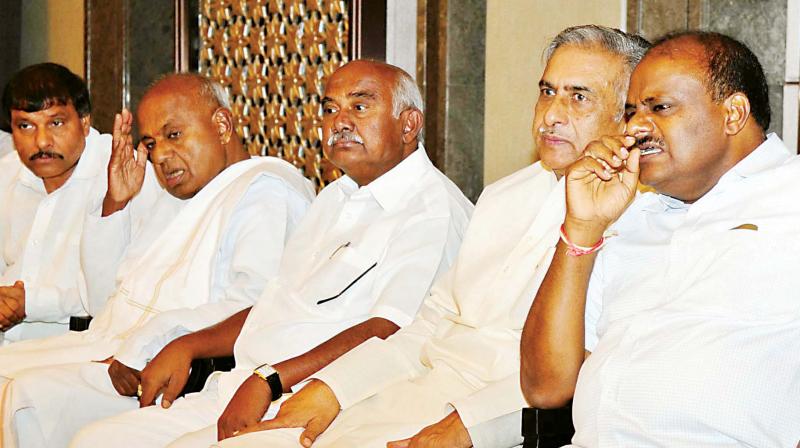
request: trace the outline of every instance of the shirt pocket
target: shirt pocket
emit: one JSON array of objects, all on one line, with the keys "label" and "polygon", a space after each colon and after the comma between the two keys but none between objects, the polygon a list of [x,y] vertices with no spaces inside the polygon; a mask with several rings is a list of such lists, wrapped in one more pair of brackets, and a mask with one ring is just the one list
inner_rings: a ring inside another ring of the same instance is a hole
[{"label": "shirt pocket", "polygon": [[351,246],[340,248],[313,273],[299,292],[300,299],[306,306],[326,311],[344,308],[349,302],[353,292],[369,286],[372,278],[369,274],[376,268],[377,264],[374,258]]}]

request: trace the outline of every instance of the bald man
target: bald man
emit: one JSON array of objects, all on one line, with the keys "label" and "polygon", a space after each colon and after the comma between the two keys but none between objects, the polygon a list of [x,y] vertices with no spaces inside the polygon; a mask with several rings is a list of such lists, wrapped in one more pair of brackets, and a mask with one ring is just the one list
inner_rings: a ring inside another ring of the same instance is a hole
[{"label": "bald man", "polygon": [[[432,165],[419,139],[423,124],[421,96],[414,80],[399,68],[378,62],[354,61],[337,70],[327,82],[323,102],[323,147],[328,158],[347,175],[323,189],[288,248],[277,281],[270,285],[249,314],[245,311],[211,328],[177,339],[160,353],[142,373],[143,395],[140,403],[146,407],[163,390],[161,406],[149,407],[91,424],[73,439],[73,448],[119,443],[129,447],[207,446],[261,420],[265,414],[274,414],[280,403],[270,404],[293,386],[354,347],[371,338],[383,339],[411,321],[436,276],[448,268],[457,253],[472,207],[455,185]],[[211,377],[204,391],[172,402],[185,381],[184,372],[193,357],[227,355],[236,356],[236,370]]]},{"label": "bald man", "polygon": [[[234,129],[234,119],[223,88],[201,75],[169,75],[154,84],[144,96],[137,111],[141,142],[135,151],[130,138],[131,116],[125,111],[117,117],[107,193],[101,211],[105,234],[124,238],[127,206],[143,183],[148,158],[152,161],[157,178],[170,194],[157,203],[119,260],[115,293],[87,331],[18,344],[0,350],[0,373],[8,380],[3,406],[4,447],[65,446],[75,429],[71,424],[92,417],[69,406],[77,400],[83,403],[80,410],[91,411],[92,395],[112,394],[135,406],[139,371],[164,345],[182,334],[206,327],[253,304],[269,280],[276,275],[286,241],[303,216],[314,195],[310,182],[288,163],[272,157],[249,157]],[[88,257],[113,258],[104,252],[118,252],[105,238],[99,238]]]}]

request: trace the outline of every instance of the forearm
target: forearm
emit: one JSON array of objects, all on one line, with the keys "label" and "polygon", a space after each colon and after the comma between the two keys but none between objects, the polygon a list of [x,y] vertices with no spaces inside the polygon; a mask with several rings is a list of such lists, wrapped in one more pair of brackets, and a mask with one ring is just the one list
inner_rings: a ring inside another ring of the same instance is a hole
[{"label": "forearm", "polygon": [[596,254],[573,256],[566,254],[567,246],[559,241],[551,266],[538,292],[525,322],[521,339],[521,388],[526,399],[533,407],[546,408],[563,406],[572,397],[580,368],[584,359],[584,321],[587,289]]},{"label": "forearm", "polygon": [[252,306],[240,311],[221,322],[215,325],[181,337],[172,342],[180,344],[187,348],[192,355],[192,359],[232,356],[235,342],[239,335]]},{"label": "forearm", "polygon": [[381,318],[372,318],[342,332],[311,350],[303,354],[279,363],[274,366],[279,373],[283,387],[285,392],[289,392],[293,386],[329,364],[341,356],[370,338],[377,337],[384,339],[397,331],[399,327],[391,321]]}]

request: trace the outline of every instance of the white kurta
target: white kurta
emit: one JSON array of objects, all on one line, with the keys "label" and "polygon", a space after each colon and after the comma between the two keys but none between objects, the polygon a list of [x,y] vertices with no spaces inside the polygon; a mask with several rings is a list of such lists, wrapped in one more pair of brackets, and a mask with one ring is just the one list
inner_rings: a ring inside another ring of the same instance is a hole
[{"label": "white kurta", "polygon": [[[456,409],[476,447],[509,447],[522,443],[520,411],[526,404],[519,385],[519,341],[526,316],[538,288],[550,264],[564,215],[564,182],[557,183],[555,175],[537,163],[488,186],[479,200],[459,255],[452,269],[437,282],[415,321],[385,341],[375,338],[354,349],[313,376],[331,386],[344,410],[314,445],[322,447],[384,447],[386,442],[409,437]],[[298,446],[298,430],[280,430],[256,433],[226,440],[219,446],[230,447],[271,446]]]},{"label": "white kurta", "polygon": [[[200,394],[177,400],[169,410],[152,407],[110,418],[87,427],[73,441],[73,446],[94,446],[98,443],[123,443],[127,446],[163,446],[185,433],[213,425],[239,384],[252,374],[253,368],[264,363],[274,364],[304,353],[343,331],[372,317],[383,317],[401,326],[410,323],[438,273],[445,272],[456,256],[472,207],[457,187],[432,165],[422,147],[391,170],[361,189],[348,177],[337,180],[322,191],[289,244],[277,279],[271,283],[250,313],[235,344],[236,370],[214,374]],[[216,440],[216,432],[212,427],[204,443],[209,444]],[[271,413],[279,406],[272,406]]]},{"label": "white kurta", "polygon": [[586,337],[586,349],[592,352],[580,371],[573,407],[576,430],[574,446],[597,447],[645,446],[694,447],[796,447],[800,438],[800,310],[800,233],[800,160],[793,158],[775,135],[723,176],[713,189],[692,205],[653,193],[640,196],[611,228],[618,233],[599,254],[590,283],[587,306]]},{"label": "white kurta", "polygon": [[[91,393],[81,397],[82,390],[92,391],[93,382],[107,382],[106,365],[87,362],[112,356],[139,368],[172,339],[188,332],[209,326],[254,303],[269,280],[276,274],[286,241],[314,196],[310,184],[289,163],[273,158],[256,158],[232,165],[220,174],[183,207],[167,226],[157,218],[138,235],[120,266],[118,291],[87,331],[11,346],[13,351],[0,350],[0,366],[5,376],[15,378],[9,383],[4,403],[4,438],[6,448],[15,442],[13,419],[20,426],[20,446],[63,446],[80,426],[70,426],[69,422],[78,422],[92,412]],[[72,408],[75,393],[86,406],[86,414]],[[84,363],[55,367],[58,363]]]},{"label": "white kurta", "polygon": [[76,168],[65,184],[50,194],[46,193],[43,182],[24,166],[15,152],[0,159],[0,285],[11,285],[18,280],[24,281],[26,297],[26,319],[0,336],[4,344],[67,332],[70,316],[86,316],[89,312],[88,301],[80,261],[80,241],[86,217],[93,206],[102,200],[106,190],[107,166],[111,149],[111,135],[99,135],[93,128],[86,140],[86,146]]},{"label": "white kurta", "polygon": [[0,158],[1,158],[10,153],[15,152],[12,135],[4,131],[0,130]]}]

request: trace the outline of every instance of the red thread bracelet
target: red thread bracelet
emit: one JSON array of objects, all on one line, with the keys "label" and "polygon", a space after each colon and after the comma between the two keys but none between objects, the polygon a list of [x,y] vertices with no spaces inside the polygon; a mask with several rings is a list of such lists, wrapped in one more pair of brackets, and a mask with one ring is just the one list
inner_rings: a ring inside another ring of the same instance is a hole
[{"label": "red thread bracelet", "polygon": [[598,251],[606,244],[606,237],[603,235],[597,243],[590,247],[581,246],[577,245],[570,240],[566,234],[564,223],[560,228],[560,239],[568,246],[566,251],[567,255],[576,257],[590,254]]}]

